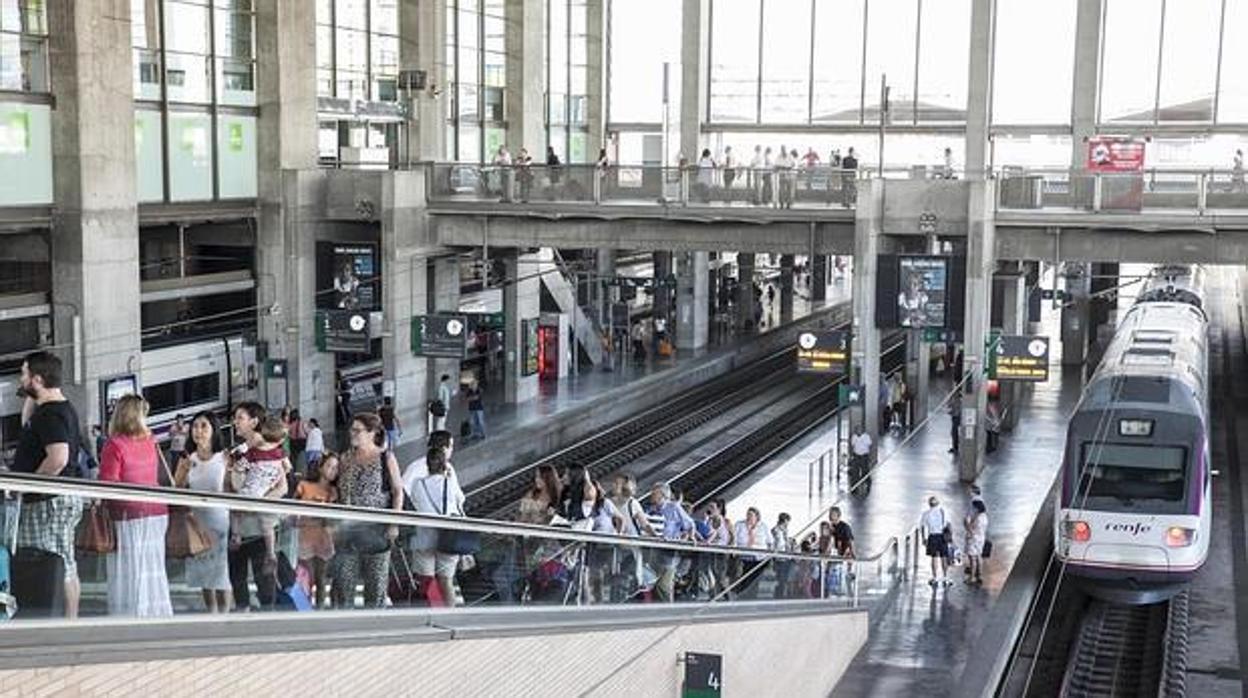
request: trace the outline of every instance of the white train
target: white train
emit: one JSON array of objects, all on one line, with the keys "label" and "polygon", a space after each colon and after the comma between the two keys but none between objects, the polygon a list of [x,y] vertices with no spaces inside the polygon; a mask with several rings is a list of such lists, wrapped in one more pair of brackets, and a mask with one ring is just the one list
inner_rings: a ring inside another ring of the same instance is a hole
[{"label": "white train", "polygon": [[1156,271],[1134,306],[1128,310],[1069,424],[1054,531],[1056,554],[1092,594],[1115,602],[1152,603],[1178,592],[1204,565],[1210,545],[1211,501],[1210,428],[1207,323],[1200,274],[1167,267]]}]

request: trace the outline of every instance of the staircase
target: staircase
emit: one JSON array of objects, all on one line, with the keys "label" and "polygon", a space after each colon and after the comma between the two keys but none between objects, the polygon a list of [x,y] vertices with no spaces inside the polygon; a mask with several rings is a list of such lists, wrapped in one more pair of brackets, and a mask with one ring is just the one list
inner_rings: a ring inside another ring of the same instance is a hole
[{"label": "staircase", "polygon": [[571,275],[556,250],[544,247],[538,255],[539,260],[538,271],[543,284],[557,304],[561,312],[574,316],[573,324],[578,342],[594,366],[600,364],[604,360],[601,336],[597,322],[577,304],[575,290],[570,280]]}]

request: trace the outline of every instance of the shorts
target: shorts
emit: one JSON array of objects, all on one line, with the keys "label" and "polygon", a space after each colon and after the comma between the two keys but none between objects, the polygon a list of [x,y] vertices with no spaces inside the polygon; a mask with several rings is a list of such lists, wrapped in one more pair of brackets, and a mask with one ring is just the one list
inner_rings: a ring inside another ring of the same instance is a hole
[{"label": "shorts", "polygon": [[930,557],[945,557],[947,553],[947,544],[943,533],[928,534],[926,545],[926,554]]},{"label": "shorts", "polygon": [[75,554],[75,533],[84,510],[84,502],[80,497],[63,495],[31,502],[23,501],[21,506],[17,548],[34,548],[56,554],[64,560],[65,580],[78,579]]},{"label": "shorts", "polygon": [[442,553],[431,550],[418,550],[414,552],[413,570],[416,575],[425,577],[436,576],[446,578],[453,578],[458,568],[460,555]]}]

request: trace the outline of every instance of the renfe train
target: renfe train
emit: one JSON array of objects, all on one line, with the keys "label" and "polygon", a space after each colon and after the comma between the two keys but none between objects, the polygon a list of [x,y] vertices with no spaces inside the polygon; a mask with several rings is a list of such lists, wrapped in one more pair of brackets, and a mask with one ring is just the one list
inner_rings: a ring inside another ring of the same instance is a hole
[{"label": "renfe train", "polygon": [[1114,602],[1153,603],[1175,594],[1204,566],[1209,550],[1211,515],[1207,328],[1202,273],[1199,268],[1160,267],[1154,270],[1119,326],[1068,427],[1054,532],[1056,553],[1070,573],[1093,595]]}]

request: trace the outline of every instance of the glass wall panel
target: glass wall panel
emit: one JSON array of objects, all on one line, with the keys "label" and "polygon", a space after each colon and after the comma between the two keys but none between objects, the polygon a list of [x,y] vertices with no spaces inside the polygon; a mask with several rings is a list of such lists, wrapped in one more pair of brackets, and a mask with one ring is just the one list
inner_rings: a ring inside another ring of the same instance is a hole
[{"label": "glass wall panel", "polygon": [[1221,123],[1248,123],[1248,71],[1244,69],[1248,64],[1248,41],[1244,41],[1243,37],[1248,36],[1248,0],[1226,0],[1222,47],[1222,61],[1221,65],[1217,120]]},{"label": "glass wall panel", "polygon": [[218,189],[220,198],[253,198],[257,196],[257,166],[256,121],[255,116],[226,114],[218,117],[217,139],[218,167]]},{"label": "glass wall panel", "polygon": [[369,18],[371,25],[370,29],[375,33],[398,36],[399,32],[398,16],[399,0],[371,0],[371,6]]},{"label": "glass wall panel", "polygon": [[53,201],[51,137],[51,111],[50,105],[18,103],[0,103],[0,206],[51,205]]},{"label": "glass wall panel", "polygon": [[1166,3],[1162,39],[1161,75],[1158,117],[1160,121],[1207,122],[1212,120],[1217,66],[1217,59],[1222,0],[1170,0]]},{"label": "glass wall panel", "polygon": [[398,97],[397,92],[397,81],[399,69],[399,41],[397,36],[373,35],[371,42],[372,98],[381,101],[396,101]]},{"label": "glass wall panel", "polygon": [[164,11],[165,38],[168,46],[181,52],[208,55],[210,51],[210,38],[209,9],[204,6],[178,0],[165,0]]},{"label": "glass wall panel", "polygon": [[[756,122],[758,118],[759,39],[760,0],[714,0],[711,4],[711,64],[709,101],[711,122]],[[675,79],[679,79],[679,73],[675,73]]]},{"label": "glass wall panel", "polygon": [[167,134],[169,141],[169,197],[171,201],[196,201],[211,200],[213,196],[212,169],[211,117],[207,114],[195,113],[169,112]]},{"label": "glass wall panel", "polygon": [[167,93],[169,102],[180,102],[200,104],[207,104],[212,102],[211,83],[212,61],[206,56],[169,52],[165,52]]},{"label": "glass wall panel", "polygon": [[[918,26],[918,0],[870,0],[868,5],[865,80],[865,103],[867,107],[864,116],[869,123],[877,123],[881,92],[881,78],[886,77],[890,92],[890,123],[913,123],[914,115],[915,41]],[[967,52],[962,49],[963,63]]]},{"label": "glass wall panel", "polygon": [[969,76],[968,53],[970,44],[971,0],[922,0],[921,7],[918,73],[918,94],[917,117],[919,122],[964,122],[966,118],[967,90]]},{"label": "glass wall panel", "polygon": [[838,2],[816,2],[814,12],[815,33],[813,74],[814,92],[812,120],[817,123],[859,123],[862,92],[862,47],[865,16],[865,0],[842,0]]},{"label": "glass wall panel", "polygon": [[995,136],[992,144],[993,164],[994,168],[1009,167],[1020,167],[1036,169],[1050,168],[1064,170],[1070,168],[1072,147],[1071,136],[1041,135],[1032,135],[1026,136]]},{"label": "glass wall panel", "polygon": [[218,102],[222,104],[240,106],[252,106],[256,105],[255,80],[255,63],[230,59],[217,59],[217,66]]},{"label": "glass wall panel", "polygon": [[135,109],[135,142],[136,154],[137,198],[140,203],[162,201],[164,196],[162,140],[162,116],[159,110]]},{"label": "glass wall panel", "polygon": [[811,4],[808,0],[767,0],[764,4],[762,55],[762,83],[761,122],[782,124],[807,123],[809,119],[810,99],[811,36],[809,31]]},{"label": "glass wall panel", "polygon": [[[610,0],[608,115],[611,122],[660,123],[663,118],[663,63],[669,63],[670,82],[678,84],[680,76],[681,3],[664,0]],[[674,120],[678,102],[672,101],[671,106]]]},{"label": "glass wall panel", "polygon": [[461,121],[458,127],[458,153],[456,159],[465,162],[481,162],[482,155],[480,139],[481,135],[480,127],[474,124]]},{"label": "glass wall panel", "polygon": [[1074,44],[1076,29],[1076,0],[1046,0],[1042,4],[1029,0],[997,0],[992,119],[995,124],[1066,124],[1070,122],[1074,61]]},{"label": "glass wall panel", "polygon": [[1158,50],[1160,37],[1162,0],[1106,0],[1102,64],[1102,79],[1100,109],[1100,121],[1150,122],[1154,120],[1158,67]]}]

